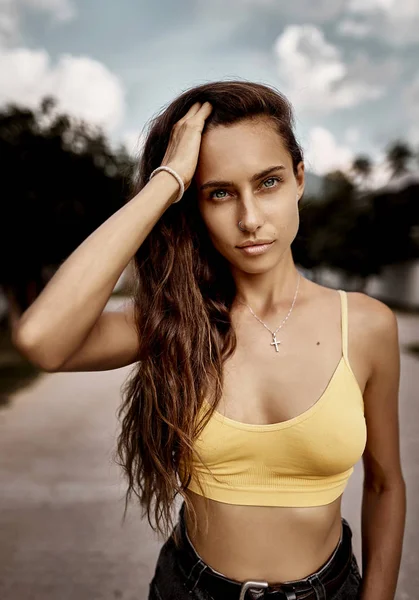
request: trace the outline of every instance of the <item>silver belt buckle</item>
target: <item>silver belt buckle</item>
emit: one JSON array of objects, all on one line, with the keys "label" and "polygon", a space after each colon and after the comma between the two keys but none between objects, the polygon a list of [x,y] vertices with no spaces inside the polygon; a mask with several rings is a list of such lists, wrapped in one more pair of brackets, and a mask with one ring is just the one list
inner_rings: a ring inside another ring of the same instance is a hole
[{"label": "silver belt buckle", "polygon": [[240,590],[240,595],[239,600],[245,600],[246,593],[248,590],[256,588],[257,589],[263,589],[268,588],[268,582],[264,581],[255,581],[250,580],[243,582],[243,583]]}]

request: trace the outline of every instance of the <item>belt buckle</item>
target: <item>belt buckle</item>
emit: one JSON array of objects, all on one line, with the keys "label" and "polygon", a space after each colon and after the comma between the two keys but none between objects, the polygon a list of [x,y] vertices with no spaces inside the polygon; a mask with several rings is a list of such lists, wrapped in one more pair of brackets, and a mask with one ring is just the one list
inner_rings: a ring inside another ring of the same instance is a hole
[{"label": "belt buckle", "polygon": [[245,600],[246,592],[251,589],[255,589],[253,588],[257,587],[260,589],[265,589],[269,586],[268,582],[264,581],[257,581],[250,580],[243,582],[240,589],[240,593],[239,600]]}]

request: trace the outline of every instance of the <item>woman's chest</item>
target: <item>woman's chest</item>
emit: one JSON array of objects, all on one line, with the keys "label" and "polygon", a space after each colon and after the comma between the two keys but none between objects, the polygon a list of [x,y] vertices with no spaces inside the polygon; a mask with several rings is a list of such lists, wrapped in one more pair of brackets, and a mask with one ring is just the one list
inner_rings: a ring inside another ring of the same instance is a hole
[{"label": "woman's chest", "polygon": [[231,360],[227,361],[223,368],[223,393],[216,410],[221,414],[236,421],[251,424],[271,424],[288,421],[302,414],[318,402],[340,375],[344,365],[342,356],[337,353],[329,353],[322,356],[297,356],[269,357],[260,352],[246,353],[239,349]]},{"label": "woman's chest", "polygon": [[223,365],[223,393],[217,408],[218,412],[233,420],[251,424],[270,424],[284,422],[300,415],[316,404],[331,387],[339,386],[339,379],[349,376],[362,395],[370,372],[370,360],[362,343],[362,336],[358,336],[355,329],[349,340],[348,353],[350,364],[343,356],[340,323],[334,324],[319,322],[317,326],[310,329],[304,326],[293,328],[276,337],[281,342],[277,351],[272,344],[272,336],[269,332],[242,326],[236,329],[237,345],[233,354]]}]

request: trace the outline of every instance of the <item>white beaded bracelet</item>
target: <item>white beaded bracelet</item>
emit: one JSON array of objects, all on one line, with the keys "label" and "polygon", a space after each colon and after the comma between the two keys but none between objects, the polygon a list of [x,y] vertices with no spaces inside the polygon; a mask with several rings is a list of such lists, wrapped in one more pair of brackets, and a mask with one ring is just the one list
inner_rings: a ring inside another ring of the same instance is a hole
[{"label": "white beaded bracelet", "polygon": [[172,202],[174,203],[179,202],[182,197],[184,193],[184,185],[183,181],[177,172],[175,171],[171,168],[167,166],[161,166],[157,168],[150,174],[149,180],[158,172],[164,170],[170,173],[175,177],[179,184],[180,188],[180,190],[178,196],[175,201]]}]

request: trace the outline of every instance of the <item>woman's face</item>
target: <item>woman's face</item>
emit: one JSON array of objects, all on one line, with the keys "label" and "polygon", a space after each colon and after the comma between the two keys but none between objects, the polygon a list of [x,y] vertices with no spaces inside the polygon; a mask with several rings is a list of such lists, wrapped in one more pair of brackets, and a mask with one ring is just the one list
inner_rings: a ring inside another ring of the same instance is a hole
[{"label": "woman's face", "polygon": [[[258,273],[274,265],[287,252],[297,233],[299,224],[298,201],[304,191],[304,162],[299,163],[297,177],[293,171],[291,157],[271,122],[265,119],[257,119],[226,127],[221,125],[210,129],[203,135],[197,168],[194,177],[198,192],[199,209],[213,244],[232,266],[249,273]],[[249,255],[236,247],[247,241],[260,239],[276,240],[268,251],[259,255]],[[239,221],[244,232],[238,228]]]}]

